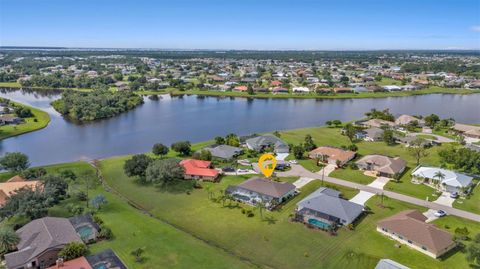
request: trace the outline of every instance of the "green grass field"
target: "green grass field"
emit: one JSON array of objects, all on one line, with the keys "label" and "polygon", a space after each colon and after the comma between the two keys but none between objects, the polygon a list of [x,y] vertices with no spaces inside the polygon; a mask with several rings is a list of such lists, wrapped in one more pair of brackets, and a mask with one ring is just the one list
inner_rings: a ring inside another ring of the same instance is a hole
[{"label": "green grass field", "polygon": [[35,108],[25,105],[13,102],[16,104],[24,107],[28,107],[32,112],[34,116],[29,118],[25,118],[25,122],[17,125],[6,125],[0,126],[0,140],[3,139],[14,136],[38,130],[46,127],[50,121],[50,116],[45,112],[39,109]]},{"label": "green grass field", "polygon": [[[226,202],[224,206],[208,199],[208,191],[218,196],[228,185],[242,182],[246,177],[238,176],[224,177],[220,183],[203,183],[204,189],[195,189],[189,194],[182,192],[172,192],[159,189],[153,186],[138,185],[135,180],[124,176],[122,167],[125,157],[117,157],[101,161],[101,169],[109,185],[157,217],[184,229],[198,237],[227,249],[239,257],[248,258],[256,265],[275,268],[373,268],[379,258],[390,258],[413,268],[466,268],[467,264],[463,253],[457,252],[444,261],[435,260],[405,247],[399,249],[394,247],[395,243],[375,231],[375,222],[402,210],[414,208],[424,211],[426,209],[387,198],[384,209],[378,207],[379,197],[374,197],[367,204],[373,212],[358,223],[354,232],[342,228],[337,236],[331,236],[324,232],[307,229],[304,225],[290,222],[290,217],[298,201],[319,187],[321,182],[315,181],[304,187],[300,195],[290,201],[278,211],[264,213],[264,220],[260,218],[258,210],[244,204],[238,208],[235,203]],[[468,225],[472,230],[480,231],[480,224],[466,221],[449,218],[445,225],[449,225],[452,232],[456,226]],[[352,197],[359,191],[337,186],[333,186],[342,191],[347,199]],[[241,213],[241,207],[254,209],[255,217],[249,218]]]},{"label": "green grass field", "polygon": [[346,168],[338,169],[332,172],[330,175],[332,177],[343,179],[351,181],[362,184],[367,185],[373,182],[376,178],[364,175],[363,171],[358,170],[354,170],[350,168]]}]

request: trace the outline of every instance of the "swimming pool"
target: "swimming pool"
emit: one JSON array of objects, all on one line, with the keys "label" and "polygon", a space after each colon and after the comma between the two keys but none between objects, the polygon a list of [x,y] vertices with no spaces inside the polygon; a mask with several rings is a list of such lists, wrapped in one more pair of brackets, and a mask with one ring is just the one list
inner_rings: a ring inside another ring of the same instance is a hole
[{"label": "swimming pool", "polygon": [[82,239],[87,238],[88,238],[93,234],[93,230],[92,227],[88,226],[89,225],[85,225],[78,228],[77,227],[77,232],[80,236]]},{"label": "swimming pool", "polygon": [[98,264],[94,266],[94,269],[108,269],[108,268],[105,263],[100,263],[102,264]]},{"label": "swimming pool", "polygon": [[331,225],[327,223],[320,221],[316,219],[309,219],[308,222],[310,224],[318,227],[325,230],[329,230],[331,227]]}]

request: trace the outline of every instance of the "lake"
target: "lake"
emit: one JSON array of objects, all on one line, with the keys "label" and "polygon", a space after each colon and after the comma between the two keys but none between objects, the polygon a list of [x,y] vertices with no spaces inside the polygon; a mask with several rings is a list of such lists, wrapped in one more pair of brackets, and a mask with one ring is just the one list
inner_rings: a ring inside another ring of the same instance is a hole
[{"label": "lake", "polygon": [[423,115],[434,113],[446,118],[451,117],[462,123],[480,123],[480,94],[464,95],[441,94],[365,99],[333,99],[321,100],[299,99],[256,99],[189,96],[177,97],[164,96],[156,101],[145,98],[145,103],[133,110],[112,118],[83,124],[74,123],[66,120],[50,106],[50,102],[60,97],[58,93],[39,91],[11,90],[1,89],[0,96],[33,106],[47,111],[53,120],[45,129],[0,141],[0,153],[19,151],[28,155],[33,166],[80,160],[87,160],[149,151],[154,143],[163,143],[167,145],[182,140],[197,142],[208,140],[231,133],[242,135],[280,130],[324,125],[326,121],[336,119],[347,121],[361,118],[370,108],[383,109],[388,108],[396,115],[402,114]]}]

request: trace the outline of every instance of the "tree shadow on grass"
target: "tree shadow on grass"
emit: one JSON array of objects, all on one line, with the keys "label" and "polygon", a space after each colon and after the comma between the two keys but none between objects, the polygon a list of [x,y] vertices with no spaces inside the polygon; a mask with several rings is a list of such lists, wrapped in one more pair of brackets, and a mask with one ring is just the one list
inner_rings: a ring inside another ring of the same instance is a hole
[{"label": "tree shadow on grass", "polygon": [[155,185],[156,189],[160,192],[164,192],[174,194],[185,194],[183,193],[189,194],[194,189],[195,183],[194,181],[188,181],[181,180],[170,183],[158,185]]},{"label": "tree shadow on grass", "polygon": [[267,222],[268,225],[271,225],[276,224],[276,223],[278,220],[272,216],[265,216],[263,220],[261,221],[266,222]]}]

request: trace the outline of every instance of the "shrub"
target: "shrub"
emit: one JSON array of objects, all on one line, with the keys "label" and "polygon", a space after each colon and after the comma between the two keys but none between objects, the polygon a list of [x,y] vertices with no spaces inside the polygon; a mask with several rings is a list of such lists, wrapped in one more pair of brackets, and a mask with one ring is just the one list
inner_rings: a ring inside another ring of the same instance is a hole
[{"label": "shrub", "polygon": [[64,247],[58,254],[59,257],[63,257],[63,259],[67,261],[70,260],[83,256],[87,254],[88,250],[85,244],[78,242],[74,241],[67,244]]},{"label": "shrub", "polygon": [[109,228],[104,225],[102,225],[99,234],[99,238],[107,240],[109,240],[113,238],[113,233],[110,228]]},{"label": "shrub", "polygon": [[83,201],[87,201],[88,197],[86,193],[82,191],[81,191],[77,193],[76,196],[78,200]]}]

